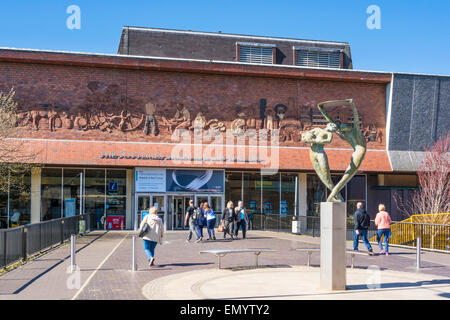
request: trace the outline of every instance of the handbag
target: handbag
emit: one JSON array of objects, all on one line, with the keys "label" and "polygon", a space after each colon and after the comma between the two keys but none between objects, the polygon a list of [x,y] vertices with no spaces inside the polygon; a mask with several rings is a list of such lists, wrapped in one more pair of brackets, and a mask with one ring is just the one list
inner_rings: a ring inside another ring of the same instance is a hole
[{"label": "handbag", "polygon": [[143,237],[147,234],[150,228],[148,224],[146,222],[140,230],[139,229],[138,237],[142,238]]},{"label": "handbag", "polygon": [[224,232],[224,226],[221,224],[220,224],[217,229],[217,232]]}]

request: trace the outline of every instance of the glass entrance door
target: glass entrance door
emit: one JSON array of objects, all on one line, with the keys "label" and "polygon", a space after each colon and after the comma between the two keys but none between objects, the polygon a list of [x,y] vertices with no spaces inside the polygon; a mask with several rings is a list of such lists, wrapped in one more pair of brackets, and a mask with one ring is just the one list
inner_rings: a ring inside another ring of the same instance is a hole
[{"label": "glass entrance door", "polygon": [[207,201],[209,205],[213,210],[215,214],[221,214],[223,209],[223,196],[221,195],[211,195],[205,194],[207,195],[196,195],[195,205],[198,207],[202,202]]},{"label": "glass entrance door", "polygon": [[165,196],[156,194],[137,194],[136,199],[136,208],[135,219],[136,217],[135,229],[139,228],[140,223],[147,213],[148,214],[150,208],[153,206],[157,207],[158,211],[157,210],[157,214],[162,220],[165,224],[164,216],[165,208]]},{"label": "glass entrance door", "polygon": [[189,204],[189,200],[194,199],[194,195],[168,195],[168,225],[170,225],[173,230],[178,229],[186,229],[184,222],[186,210]]}]

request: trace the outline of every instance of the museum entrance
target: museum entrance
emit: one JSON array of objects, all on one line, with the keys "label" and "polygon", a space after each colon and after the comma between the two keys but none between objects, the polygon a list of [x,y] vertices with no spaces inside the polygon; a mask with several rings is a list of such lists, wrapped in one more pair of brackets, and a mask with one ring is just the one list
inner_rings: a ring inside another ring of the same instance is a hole
[{"label": "museum entrance", "polygon": [[194,204],[197,208],[202,202],[207,201],[210,206],[216,215],[222,213],[223,207],[223,195],[211,194],[173,194],[171,195],[167,195],[168,206],[167,217],[167,229],[175,230],[180,229],[189,229],[184,224],[186,210],[189,205],[190,199],[194,200]]},{"label": "museum entrance", "polygon": [[158,211],[157,210],[157,214],[164,222],[164,217],[166,209],[165,205],[166,194],[138,193],[136,196],[136,211],[135,215],[136,219],[135,229],[139,228],[141,222],[145,215],[149,213],[149,209],[153,206],[157,207]]}]

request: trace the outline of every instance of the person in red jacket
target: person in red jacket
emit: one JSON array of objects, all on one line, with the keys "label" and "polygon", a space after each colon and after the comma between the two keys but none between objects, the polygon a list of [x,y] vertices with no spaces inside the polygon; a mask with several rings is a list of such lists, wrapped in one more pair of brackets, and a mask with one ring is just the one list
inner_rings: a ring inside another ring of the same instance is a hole
[{"label": "person in red jacket", "polygon": [[[385,211],[385,207],[384,204],[379,204],[378,209],[379,207],[379,211],[376,216],[375,220],[375,224],[378,228],[377,239],[380,249],[380,254],[384,254],[389,255],[389,239],[391,236],[391,228],[390,230],[391,219],[388,212]],[[386,250],[383,250],[383,246],[381,240],[382,235],[383,237],[384,235],[385,249]]]}]

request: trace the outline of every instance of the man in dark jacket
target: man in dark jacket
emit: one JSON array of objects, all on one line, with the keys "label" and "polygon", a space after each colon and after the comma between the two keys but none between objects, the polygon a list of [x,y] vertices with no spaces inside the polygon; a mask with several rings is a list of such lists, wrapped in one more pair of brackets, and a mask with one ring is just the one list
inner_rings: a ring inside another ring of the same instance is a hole
[{"label": "man in dark jacket", "polygon": [[233,234],[232,227],[234,224],[235,219],[236,221],[236,215],[235,211],[233,207],[233,203],[234,202],[230,201],[227,203],[227,207],[224,210],[222,214],[221,220],[224,227],[224,238],[226,238],[226,234],[228,233],[230,235],[231,239],[234,239]]},{"label": "man in dark jacket", "polygon": [[367,235],[370,224],[370,217],[367,212],[363,207],[363,203],[359,202],[357,204],[357,209],[354,214],[354,238],[353,247],[356,252],[358,249],[359,236],[360,238],[360,235],[369,252],[369,255],[373,255],[373,251],[371,245],[368,240]]}]

